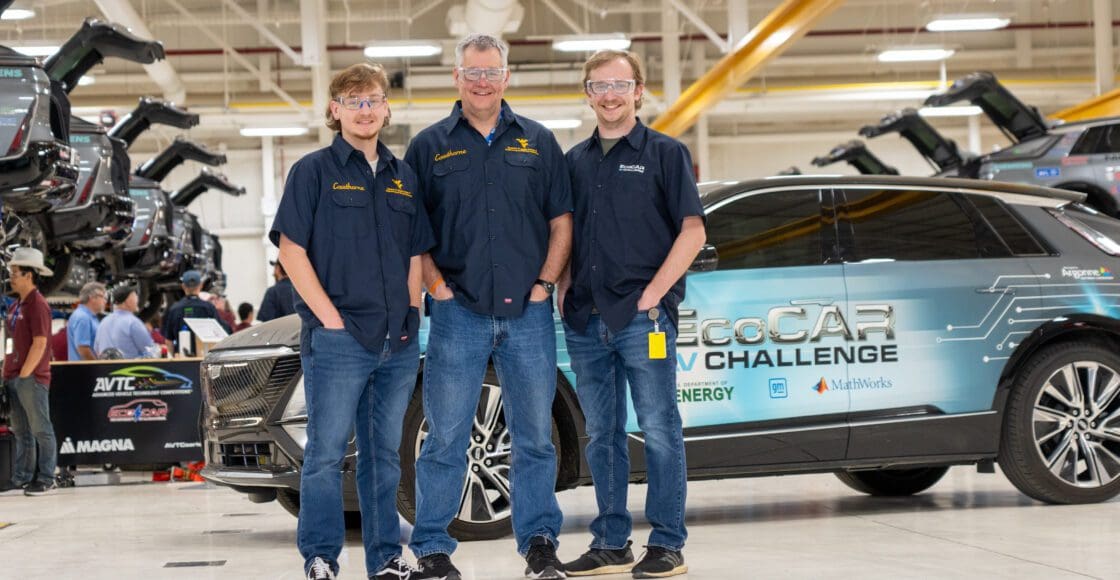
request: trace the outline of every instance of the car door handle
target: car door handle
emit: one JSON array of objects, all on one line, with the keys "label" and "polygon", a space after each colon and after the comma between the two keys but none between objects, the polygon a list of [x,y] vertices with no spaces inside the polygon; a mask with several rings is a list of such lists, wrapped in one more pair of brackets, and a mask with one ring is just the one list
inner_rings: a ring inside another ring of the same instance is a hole
[{"label": "car door handle", "polygon": [[827,306],[832,305],[836,300],[832,298],[811,298],[809,299],[798,299],[790,300],[789,303],[794,306],[809,305],[814,305]]}]

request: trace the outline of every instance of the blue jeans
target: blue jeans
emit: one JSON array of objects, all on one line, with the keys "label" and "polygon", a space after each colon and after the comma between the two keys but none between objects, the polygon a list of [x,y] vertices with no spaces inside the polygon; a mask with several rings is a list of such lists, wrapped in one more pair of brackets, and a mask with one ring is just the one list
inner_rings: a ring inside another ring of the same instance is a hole
[{"label": "blue jeans", "polygon": [[680,551],[687,536],[684,519],[687,479],[682,424],[676,401],[676,329],[663,311],[658,322],[666,337],[667,355],[665,359],[649,359],[648,334],[654,330],[646,312],[640,312],[624,329],[616,333],[609,330],[599,315],[592,315],[585,331],[579,334],[565,324],[567,348],[577,380],[577,393],[585,418],[589,439],[586,455],[593,479],[599,513],[589,526],[593,536],[592,548],[619,549],[624,547],[632,532],[632,520],[627,508],[627,495],[630,471],[626,431],[627,411],[626,393],[628,383],[645,448],[648,481],[645,514],[653,529],[647,544]]},{"label": "blue jeans", "polygon": [[512,455],[510,473],[512,522],[519,554],[526,554],[530,540],[541,535],[556,544],[563,517],[555,497],[556,455],[552,440],[552,407],[556,386],[556,335],[550,301],[528,304],[521,317],[511,318],[479,315],[452,299],[433,302],[423,385],[423,401],[429,432],[417,462],[417,517],[409,548],[418,558],[435,553],[453,554],[457,544],[446,529],[459,510],[466,474],[467,452],[488,362],[492,356],[501,386],[505,422],[509,430]]},{"label": "blue jeans", "polygon": [[319,327],[307,332],[301,350],[308,415],[307,442],[302,466],[297,544],[308,568],[315,557],[322,557],[335,567],[343,545],[345,530],[343,511],[341,469],[351,433],[355,435],[358,452],[356,478],[367,572],[373,575],[391,559],[401,555],[399,520],[395,503],[400,475],[399,449],[404,414],[416,384],[419,361],[418,342],[395,353],[390,353],[388,340],[380,353],[373,353],[363,347],[346,330],[332,330]]},{"label": "blue jeans", "polygon": [[12,480],[12,485],[22,485],[30,482],[35,473],[37,455],[38,473],[38,482],[49,486],[54,483],[58,454],[58,449],[53,425],[50,418],[48,386],[37,383],[33,377],[17,378],[7,380],[7,388],[11,402],[11,428],[15,436],[15,464]]}]

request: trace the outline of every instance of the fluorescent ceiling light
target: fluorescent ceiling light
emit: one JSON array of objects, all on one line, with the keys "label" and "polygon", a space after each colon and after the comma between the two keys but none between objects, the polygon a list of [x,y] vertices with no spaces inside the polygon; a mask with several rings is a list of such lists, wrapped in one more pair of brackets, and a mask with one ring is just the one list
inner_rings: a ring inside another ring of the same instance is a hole
[{"label": "fluorescent ceiling light", "polygon": [[578,119],[553,119],[540,121],[543,126],[549,129],[572,129],[580,127],[582,124],[582,120]]},{"label": "fluorescent ceiling light", "polygon": [[972,116],[979,115],[984,111],[978,106],[970,105],[964,106],[934,107],[924,107],[919,110],[919,114],[924,117],[943,117]]},{"label": "fluorescent ceiling light", "polygon": [[901,89],[897,90],[882,90],[845,92],[827,95],[821,100],[840,101],[871,101],[894,100],[923,100],[933,94],[935,90],[916,90]]},{"label": "fluorescent ceiling light", "polygon": [[240,135],[247,137],[260,137],[283,136],[298,136],[308,134],[308,127],[245,127],[240,129]]},{"label": "fluorescent ceiling light", "polygon": [[572,52],[591,52],[601,50],[627,50],[631,44],[630,39],[623,34],[594,34],[592,35],[582,35],[560,36],[553,41],[552,48],[557,51]]},{"label": "fluorescent ceiling light", "polygon": [[880,62],[902,62],[935,61],[944,60],[950,57],[955,53],[955,49],[949,49],[937,47],[927,47],[921,48],[913,47],[915,48],[895,49],[890,49],[884,50],[877,55]]},{"label": "fluorescent ceiling light", "polygon": [[1010,23],[1010,19],[1001,17],[988,15],[984,16],[977,15],[969,16],[947,16],[934,19],[925,26],[927,30],[935,32],[980,31],[1001,29],[1007,27]]},{"label": "fluorescent ceiling light", "polygon": [[30,9],[16,8],[9,8],[0,15],[0,20],[9,21],[30,19],[36,15],[35,11]]},{"label": "fluorescent ceiling light", "polygon": [[12,46],[11,48],[16,51],[27,56],[38,57],[48,57],[56,53],[60,48],[60,46],[54,45],[38,45],[36,46]]},{"label": "fluorescent ceiling light", "polygon": [[442,44],[425,41],[392,41],[390,42],[380,42],[367,44],[364,50],[364,55],[368,58],[391,58],[414,57],[425,57],[438,55],[442,53]]},{"label": "fluorescent ceiling light", "polygon": [[86,86],[94,84],[96,81],[95,77],[88,75],[84,75],[79,78],[78,85],[81,86]]}]

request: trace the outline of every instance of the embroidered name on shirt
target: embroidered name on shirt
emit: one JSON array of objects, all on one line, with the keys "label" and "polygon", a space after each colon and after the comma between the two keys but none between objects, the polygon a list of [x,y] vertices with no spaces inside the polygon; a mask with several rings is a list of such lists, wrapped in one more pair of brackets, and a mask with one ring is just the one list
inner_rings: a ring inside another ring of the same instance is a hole
[{"label": "embroidered name on shirt", "polygon": [[361,191],[365,191],[365,188],[362,186],[352,184],[348,182],[343,184],[336,182],[332,182],[332,190],[346,190]]},{"label": "embroidered name on shirt", "polygon": [[628,172],[639,173],[644,174],[645,170],[645,165],[631,165],[619,164],[619,172]]},{"label": "embroidered name on shirt", "polygon": [[536,149],[528,147],[529,141],[523,138],[518,138],[514,140],[517,141],[520,146],[519,147],[507,146],[504,151],[509,152],[528,153],[530,154],[540,156]]},{"label": "embroidered name on shirt", "polygon": [[393,179],[392,181],[396,187],[391,187],[386,189],[385,192],[400,195],[411,198],[412,197],[412,193],[403,189],[403,185],[402,180],[398,179]]},{"label": "embroidered name on shirt", "polygon": [[440,154],[435,155],[434,161],[438,162],[451,157],[467,154],[467,150],[463,149],[459,150],[454,150],[450,151]]}]

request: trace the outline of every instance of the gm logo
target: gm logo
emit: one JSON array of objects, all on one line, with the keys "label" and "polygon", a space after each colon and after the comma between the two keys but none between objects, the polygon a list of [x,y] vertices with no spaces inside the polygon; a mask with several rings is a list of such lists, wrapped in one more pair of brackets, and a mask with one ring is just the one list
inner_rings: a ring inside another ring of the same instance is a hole
[{"label": "gm logo", "polygon": [[770,398],[774,399],[779,398],[788,398],[788,391],[787,380],[783,378],[771,378],[769,381],[769,390]]}]

